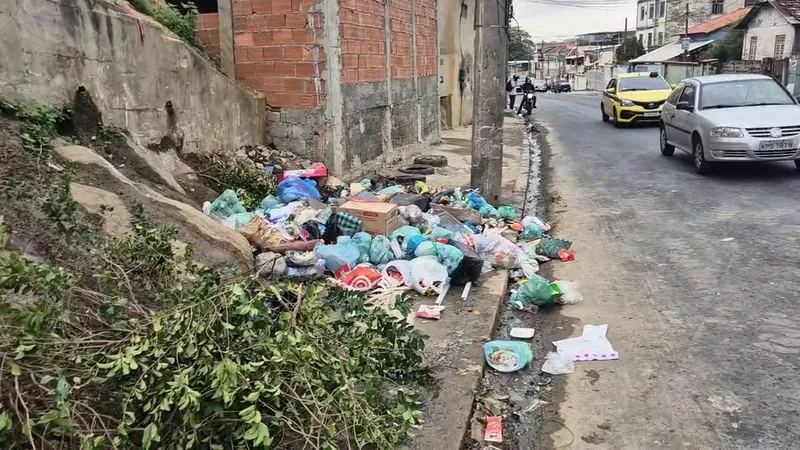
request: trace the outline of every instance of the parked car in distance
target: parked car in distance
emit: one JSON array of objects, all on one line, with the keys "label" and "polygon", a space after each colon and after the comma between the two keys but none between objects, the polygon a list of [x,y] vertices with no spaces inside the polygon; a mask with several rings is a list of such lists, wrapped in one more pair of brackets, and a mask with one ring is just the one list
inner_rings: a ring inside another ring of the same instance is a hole
[{"label": "parked car in distance", "polygon": [[658,123],[664,103],[673,90],[663,77],[656,72],[634,72],[615,75],[609,82],[603,94],[601,102],[601,117],[604,122],[612,121],[617,128],[623,125],[643,122]]},{"label": "parked car in distance", "polygon": [[759,75],[713,75],[685,79],[678,84],[665,103],[660,122],[660,150],[663,155],[671,156],[676,148],[693,155],[695,170],[701,174],[707,173],[714,163],[731,162],[792,161],[800,168],[800,106],[790,93],[779,83],[770,77]]},{"label": "parked car in distance", "polygon": [[556,93],[569,92],[571,92],[571,86],[568,81],[563,80],[555,83],[552,87],[552,91]]},{"label": "parked car in distance", "polygon": [[534,88],[536,92],[546,92],[548,89],[548,85],[546,80],[542,79],[537,79],[533,81],[534,85]]}]

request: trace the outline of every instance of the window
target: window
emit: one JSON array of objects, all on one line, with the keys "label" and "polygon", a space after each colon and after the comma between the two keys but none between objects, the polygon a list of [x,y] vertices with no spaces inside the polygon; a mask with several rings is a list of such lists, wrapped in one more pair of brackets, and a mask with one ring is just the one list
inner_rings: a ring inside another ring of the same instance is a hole
[{"label": "window", "polygon": [[647,44],[648,48],[652,46],[653,42],[652,40],[653,36],[652,33],[648,33],[648,35]]},{"label": "window", "polygon": [[654,17],[655,9],[655,5],[654,3],[650,3],[649,6],[649,19],[653,19]]},{"label": "window", "polygon": [[640,21],[644,21],[645,20],[646,10],[644,5],[643,4],[640,10]]},{"label": "window", "polygon": [[779,83],[771,79],[758,79],[754,80],[740,80],[706,84],[701,93],[701,105],[703,109],[743,107],[764,104],[791,105],[795,102]]},{"label": "window", "polygon": [[751,36],[749,45],[748,54],[748,60],[756,60],[757,52],[757,36]]},{"label": "window", "polygon": [[666,3],[666,1],[662,0],[659,4],[659,13],[658,17],[663,18],[665,17]]},{"label": "window", "polygon": [[711,14],[722,14],[724,11],[724,0],[711,0]]},{"label": "window", "polygon": [[670,95],[667,100],[667,102],[673,105],[677,103],[679,97],[685,85],[685,83],[681,82],[676,87]]},{"label": "window", "polygon": [[650,76],[650,74],[646,74],[644,75],[621,78],[619,84],[619,92],[659,90],[668,90],[671,88],[666,81],[660,76]]},{"label": "window", "polygon": [[640,45],[643,44],[643,34],[639,34],[638,37],[638,41]]},{"label": "window", "polygon": [[687,84],[680,97],[678,102],[680,103],[687,102],[690,106],[694,106],[695,102],[695,86],[692,84],[687,83]]},{"label": "window", "polygon": [[664,41],[663,43],[664,38],[664,34],[663,32],[659,32],[658,35],[658,45],[663,45]]},{"label": "window", "polygon": [[612,78],[608,84],[606,89],[608,90],[612,89],[616,89],[616,79],[614,78]]},{"label": "window", "polygon": [[774,56],[775,59],[783,59],[785,49],[785,45],[786,35],[779,35],[775,37]]}]

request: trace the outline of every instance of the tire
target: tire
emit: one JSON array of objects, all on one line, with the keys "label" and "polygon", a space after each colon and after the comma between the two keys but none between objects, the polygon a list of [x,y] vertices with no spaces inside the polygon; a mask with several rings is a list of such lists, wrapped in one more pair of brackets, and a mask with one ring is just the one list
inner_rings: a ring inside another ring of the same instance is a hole
[{"label": "tire", "polygon": [[794,160],[795,165],[798,170],[800,170],[800,160]]},{"label": "tire", "polygon": [[414,159],[414,164],[426,165],[434,167],[443,167],[448,165],[448,161],[446,156],[438,155],[422,155],[424,156],[419,156]]},{"label": "tire", "polygon": [[675,150],[674,146],[667,143],[667,139],[666,130],[663,124],[660,127],[660,139],[659,141],[661,154],[665,156],[670,156],[674,155]]},{"label": "tire", "polygon": [[612,109],[613,123],[616,129],[617,128],[621,128],[623,126],[622,125],[618,120],[618,116],[616,108],[615,107],[613,108]]},{"label": "tire", "polygon": [[701,175],[709,174],[711,168],[709,163],[707,162],[705,158],[703,145],[701,139],[695,138],[693,145],[693,161],[696,172]]},{"label": "tire", "polygon": [[435,169],[431,166],[420,164],[413,164],[399,168],[399,171],[405,174],[422,175],[431,175],[435,173]]},{"label": "tire", "polygon": [[601,103],[601,113],[602,121],[605,122],[609,122],[610,118],[608,114],[605,113],[604,106],[602,102]]}]

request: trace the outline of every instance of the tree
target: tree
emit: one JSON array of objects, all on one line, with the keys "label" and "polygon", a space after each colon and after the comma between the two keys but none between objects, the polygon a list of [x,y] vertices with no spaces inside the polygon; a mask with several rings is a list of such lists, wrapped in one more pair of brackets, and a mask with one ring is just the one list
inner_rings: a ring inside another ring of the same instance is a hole
[{"label": "tree", "polygon": [[716,41],[712,46],[702,53],[701,59],[717,59],[721,62],[742,59],[742,51],[744,32],[745,31],[731,27],[726,32],[724,38]]},{"label": "tree", "polygon": [[510,37],[508,45],[508,61],[527,61],[532,59],[532,55],[534,44],[531,35],[526,31],[518,27],[510,29]]},{"label": "tree", "polygon": [[616,59],[618,63],[623,63],[636,58],[644,54],[645,53],[644,49],[642,45],[638,40],[634,39],[626,39],[616,50]]}]

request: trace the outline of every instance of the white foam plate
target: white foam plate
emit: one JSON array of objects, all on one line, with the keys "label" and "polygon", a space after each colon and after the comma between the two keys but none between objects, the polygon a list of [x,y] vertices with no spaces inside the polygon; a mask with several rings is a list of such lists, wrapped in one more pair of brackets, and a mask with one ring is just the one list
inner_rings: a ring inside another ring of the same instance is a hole
[{"label": "white foam plate", "polygon": [[534,337],[535,332],[534,328],[512,328],[510,332],[510,336],[514,338],[521,339],[530,339]]}]

